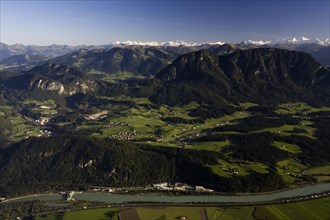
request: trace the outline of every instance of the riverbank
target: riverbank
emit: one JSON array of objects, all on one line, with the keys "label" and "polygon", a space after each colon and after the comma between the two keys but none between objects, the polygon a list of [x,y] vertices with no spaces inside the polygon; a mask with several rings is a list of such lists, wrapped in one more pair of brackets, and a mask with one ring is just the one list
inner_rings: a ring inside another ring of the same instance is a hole
[{"label": "riverbank", "polygon": [[[299,199],[308,196],[321,195],[324,193],[328,194],[330,191],[330,183],[324,183],[322,184],[313,185],[272,193],[255,194],[245,195],[177,195],[177,196],[158,193],[144,193],[143,195],[137,194],[117,194],[94,192],[82,192],[73,196],[74,200],[96,201],[114,204],[137,203],[172,203],[176,204],[183,203],[212,203],[216,204],[221,203],[221,204],[230,203],[257,203],[270,202],[295,198]],[[63,196],[61,194],[52,193],[48,194],[42,194],[18,197],[9,199],[0,203],[7,203],[19,201],[29,201],[33,200],[50,201],[63,200]]]},{"label": "riverbank", "polygon": [[8,203],[17,201],[21,201],[30,200],[32,198],[36,197],[38,198],[44,196],[49,196],[60,195],[60,193],[44,193],[40,194],[36,194],[23,196],[12,198],[6,199],[0,202],[0,204]]}]

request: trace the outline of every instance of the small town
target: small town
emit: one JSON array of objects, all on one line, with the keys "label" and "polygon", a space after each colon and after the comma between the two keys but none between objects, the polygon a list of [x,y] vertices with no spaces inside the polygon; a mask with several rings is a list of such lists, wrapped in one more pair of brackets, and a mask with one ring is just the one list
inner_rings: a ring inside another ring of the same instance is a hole
[{"label": "small town", "polygon": [[195,186],[189,185],[185,183],[176,183],[172,184],[168,182],[163,182],[165,183],[161,183],[153,184],[147,187],[145,190],[158,191],[176,191],[187,192],[191,192],[202,193],[200,192],[207,193],[212,193],[215,191],[211,189],[205,188],[202,186]]}]

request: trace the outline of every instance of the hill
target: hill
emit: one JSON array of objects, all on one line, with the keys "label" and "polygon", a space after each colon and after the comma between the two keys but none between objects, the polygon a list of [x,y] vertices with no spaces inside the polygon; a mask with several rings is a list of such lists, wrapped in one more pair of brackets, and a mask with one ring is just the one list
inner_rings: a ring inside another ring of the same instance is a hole
[{"label": "hill", "polygon": [[[145,186],[149,184],[167,181],[183,181],[195,184],[205,184],[221,191],[253,191],[253,188],[262,191],[279,189],[285,186],[285,182],[273,170],[266,174],[253,173],[244,177],[236,178],[221,178],[213,173],[211,169],[205,164],[216,164],[220,156],[219,153],[206,151],[182,150],[177,150],[173,148],[152,148],[131,143],[111,140],[90,138],[74,136],[61,136],[54,138],[31,138],[21,142],[5,150],[0,150],[0,172],[1,176],[0,183],[0,196],[16,196],[24,194],[43,192],[47,190],[58,190],[87,189],[90,185],[117,186]],[[256,180],[262,181],[263,185],[257,184]],[[218,181],[222,182],[221,186]]]}]

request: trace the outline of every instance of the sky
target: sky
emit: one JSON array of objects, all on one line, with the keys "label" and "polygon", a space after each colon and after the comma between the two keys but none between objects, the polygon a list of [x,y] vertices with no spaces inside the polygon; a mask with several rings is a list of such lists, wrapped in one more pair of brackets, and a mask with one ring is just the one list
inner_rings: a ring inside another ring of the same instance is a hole
[{"label": "sky", "polygon": [[264,0],[200,1],[196,0],[192,1],[186,0],[176,1],[172,0],[162,1],[114,1],[98,0],[90,1],[86,0],[76,1],[70,0],[64,1],[44,0],[32,1],[0,0],[1,6],[0,24],[1,26],[0,41],[7,44],[21,43],[27,45],[48,45],[52,44],[87,45],[96,45],[107,44],[117,40],[122,41],[130,40],[139,41],[171,41],[180,40],[190,42],[212,42],[223,41],[231,43],[235,43],[245,40],[275,40],[288,37],[299,36],[324,39],[330,36],[330,0]]}]

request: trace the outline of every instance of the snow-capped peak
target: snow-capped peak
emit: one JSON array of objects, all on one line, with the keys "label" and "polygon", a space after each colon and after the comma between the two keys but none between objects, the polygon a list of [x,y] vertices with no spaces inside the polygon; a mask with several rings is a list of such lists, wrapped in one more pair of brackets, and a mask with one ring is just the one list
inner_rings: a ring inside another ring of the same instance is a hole
[{"label": "snow-capped peak", "polygon": [[264,45],[271,43],[271,41],[263,41],[261,40],[257,41],[251,40],[247,40],[249,41],[244,41],[240,43],[243,44],[248,44],[261,45],[259,46]]},{"label": "snow-capped peak", "polygon": [[111,45],[128,46],[165,46],[163,47],[170,46],[174,47],[183,46],[191,47],[196,46],[200,46],[205,44],[214,45],[222,45],[226,43],[224,42],[206,42],[200,43],[192,42],[188,42],[176,40],[177,41],[159,42],[153,41],[147,42],[133,41],[127,40],[129,41],[115,41],[111,43]]},{"label": "snow-capped peak", "polygon": [[285,38],[279,39],[271,43],[276,44],[303,44],[316,43],[322,45],[330,45],[329,39],[321,40],[317,38],[310,38],[302,36],[303,37],[297,37]]},{"label": "snow-capped peak", "polygon": [[213,45],[223,45],[227,43],[225,42],[217,41],[219,42],[205,42],[200,45],[206,44]]},{"label": "snow-capped peak", "polygon": [[324,46],[329,46],[330,45],[330,41],[329,38],[326,38],[326,39],[322,41],[318,39],[316,40],[320,41],[317,43]]},{"label": "snow-capped peak", "polygon": [[[134,41],[128,40],[126,41],[115,41],[110,44],[110,45],[115,46],[144,46],[165,47],[169,47],[167,46],[176,47],[182,46],[189,47],[195,47],[205,45],[222,45],[226,43],[227,42],[220,42],[222,41],[214,42],[204,42],[200,43],[194,42],[178,41],[180,40],[163,42],[151,41],[144,42],[138,41]],[[239,44],[262,46],[265,45],[274,44],[272,45],[279,44],[307,44],[316,43],[323,46],[328,46],[330,45],[330,41],[328,38],[323,40],[321,40],[317,38],[310,38],[303,36],[299,37],[284,38],[273,41],[261,40],[251,40],[243,41]]]}]

